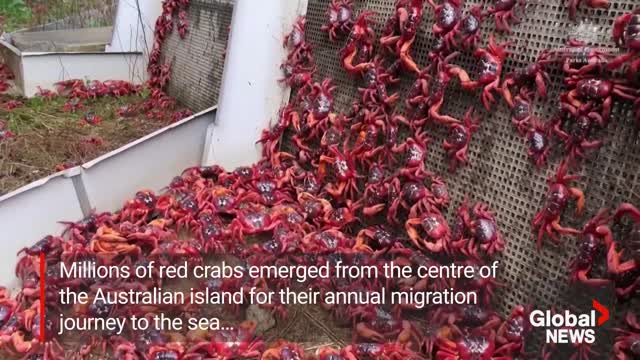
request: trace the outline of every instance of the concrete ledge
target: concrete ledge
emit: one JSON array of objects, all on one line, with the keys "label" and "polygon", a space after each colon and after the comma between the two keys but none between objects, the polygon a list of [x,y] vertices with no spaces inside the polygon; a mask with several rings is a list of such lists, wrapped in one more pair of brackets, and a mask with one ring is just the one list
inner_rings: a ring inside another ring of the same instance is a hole
[{"label": "concrete ledge", "polygon": [[23,247],[32,245],[47,234],[60,234],[64,227],[58,221],[77,221],[89,214],[94,209],[101,211],[115,211],[138,190],[146,188],[158,191],[168,184],[173,177],[180,174],[187,167],[200,165],[204,148],[207,126],[214,121],[216,114],[216,107],[212,107],[157,131],[87,163],[41,179],[0,197],[0,241],[3,251],[0,252],[0,261],[5,265],[0,268],[0,283],[14,285],[15,281],[14,269],[17,259],[16,255]]}]

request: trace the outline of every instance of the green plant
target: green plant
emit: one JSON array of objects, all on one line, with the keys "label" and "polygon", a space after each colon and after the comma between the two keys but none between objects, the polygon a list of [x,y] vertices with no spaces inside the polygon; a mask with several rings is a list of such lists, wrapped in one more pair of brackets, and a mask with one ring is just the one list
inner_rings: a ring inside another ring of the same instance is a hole
[{"label": "green plant", "polygon": [[27,25],[30,22],[32,15],[31,9],[27,6],[23,0],[0,0],[0,16],[4,17],[4,31],[12,31],[19,27]]}]

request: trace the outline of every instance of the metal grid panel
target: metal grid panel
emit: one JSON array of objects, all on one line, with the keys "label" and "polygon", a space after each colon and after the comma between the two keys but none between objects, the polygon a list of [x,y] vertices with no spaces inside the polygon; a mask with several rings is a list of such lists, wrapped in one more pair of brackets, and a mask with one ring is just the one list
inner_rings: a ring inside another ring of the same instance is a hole
[{"label": "metal grid panel", "polygon": [[[469,165],[453,175],[449,174],[446,154],[441,145],[446,132],[441,128],[431,126],[427,129],[432,139],[427,166],[442,175],[449,185],[454,206],[449,207],[452,212],[467,193],[473,200],[487,202],[495,212],[508,246],[502,258],[501,280],[507,284],[496,296],[498,310],[506,315],[515,304],[531,304],[540,309],[590,309],[592,297],[611,305],[613,320],[597,336],[597,348],[603,359],[611,348],[612,340],[609,328],[618,325],[627,310],[640,307],[638,296],[630,304],[616,305],[610,290],[592,290],[568,283],[567,264],[576,252],[576,240],[565,238],[565,246],[554,247],[547,244],[539,254],[535,248],[535,238],[531,228],[531,220],[540,207],[547,189],[546,178],[554,173],[563,151],[556,146],[546,168],[537,172],[528,160],[525,141],[516,134],[511,124],[509,110],[499,98],[499,104],[490,114],[483,111],[484,119],[481,128],[474,136],[469,152]],[[640,204],[640,182],[638,169],[640,162],[639,140],[628,104],[614,104],[610,126],[599,134],[607,143],[585,163],[578,184],[586,194],[586,212],[581,218],[575,218],[572,207],[565,212],[562,222],[579,228],[602,207],[614,208],[622,201]],[[636,5],[633,0],[615,0],[608,11],[580,9],[578,16],[583,22],[579,25],[569,21],[563,1],[530,1],[521,17],[522,23],[514,26],[512,35],[496,34],[496,41],[512,41],[512,53],[505,65],[504,74],[534,61],[542,49],[562,47],[569,33],[584,34],[587,27],[597,46],[614,48],[610,39],[610,29],[616,17],[632,10]],[[346,112],[356,95],[357,81],[347,75],[340,65],[337,53],[345,41],[332,44],[321,30],[329,0],[310,0],[307,15],[307,38],[313,46],[318,68],[317,80],[327,77],[333,78],[338,87],[335,96],[337,110]],[[426,57],[433,41],[431,26],[434,22],[432,9],[426,6],[424,19],[413,48],[414,59],[422,66],[427,65]],[[454,87],[447,93],[444,113],[461,116],[471,104],[480,111],[479,92],[470,94]],[[562,86],[561,69],[553,69],[548,101],[536,100],[533,104],[540,118],[549,119],[555,111]],[[379,35],[387,18],[394,10],[394,0],[356,0],[356,14],[365,9],[377,11],[375,31]],[[453,61],[474,74],[478,63],[468,52]],[[494,28],[493,17],[483,22],[484,45]],[[404,96],[415,77],[406,75],[398,90]],[[493,0],[468,0],[463,7],[467,10],[479,3],[491,7]],[[541,344],[541,332],[536,332],[529,350],[537,352]]]},{"label": "metal grid panel", "polygon": [[233,0],[191,0],[188,10],[189,31],[185,39],[180,39],[178,32],[174,31],[165,41],[163,52],[163,63],[172,63],[172,75],[168,88],[168,93],[190,109],[197,112],[217,104],[224,65],[224,54],[226,50],[233,8]]}]

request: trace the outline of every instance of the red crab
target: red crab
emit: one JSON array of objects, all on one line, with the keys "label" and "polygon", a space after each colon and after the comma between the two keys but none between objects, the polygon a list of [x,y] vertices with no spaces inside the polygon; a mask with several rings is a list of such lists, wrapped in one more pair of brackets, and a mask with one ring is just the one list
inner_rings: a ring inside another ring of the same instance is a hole
[{"label": "red crab", "polygon": [[512,23],[516,24],[520,23],[520,19],[516,15],[516,11],[517,5],[524,9],[526,0],[494,0],[494,6],[489,8],[486,15],[494,15],[496,27],[497,31],[504,31],[510,34],[511,30],[511,25]]},{"label": "red crab", "polygon": [[491,329],[481,328],[461,330],[454,326],[448,326],[446,330],[442,330],[436,342],[437,352],[435,358],[439,360],[476,359],[497,359],[494,356],[496,348],[495,340],[496,336],[495,331]]},{"label": "red crab", "polygon": [[513,101],[513,103],[508,105],[511,109],[511,119],[512,123],[518,132],[521,136],[525,136],[530,128],[531,127],[532,111],[531,105],[530,96],[525,90],[524,88],[521,88],[520,95],[517,95]]},{"label": "red crab", "polygon": [[289,48],[288,60],[292,61],[293,64],[298,65],[298,64],[305,65],[312,64],[313,61],[310,44],[306,42],[306,31],[305,33],[306,18],[301,15],[296,21],[291,32],[284,37],[283,46]]},{"label": "red crab", "polygon": [[325,190],[335,198],[342,198],[343,196],[349,199],[356,199],[358,195],[361,192],[357,184],[358,180],[361,176],[357,173],[352,154],[345,154],[339,150],[335,145],[329,148],[330,156],[326,155],[320,155],[320,173],[323,178],[326,173],[325,165],[329,164],[332,166],[334,175],[338,181],[337,185],[332,183],[326,184]]},{"label": "red crab", "polygon": [[305,358],[305,354],[304,350],[300,345],[293,343],[287,342],[283,340],[279,340],[272,346],[268,349],[262,353],[260,360],[301,360]]},{"label": "red crab", "polygon": [[340,35],[349,34],[354,23],[353,16],[353,0],[332,0],[327,11],[328,23],[321,27],[322,31],[328,32],[330,40],[334,43]]},{"label": "red crab", "polygon": [[638,99],[637,90],[629,85],[627,79],[607,79],[598,77],[574,75],[565,79],[565,82],[569,89],[569,91],[562,95],[561,100],[562,109],[570,113],[576,118],[579,114],[581,109],[583,109],[591,103],[589,115],[594,116],[598,119],[598,123],[605,125],[608,121],[614,96],[627,100],[634,101]]},{"label": "red crab", "polygon": [[349,36],[346,45],[340,51],[340,56],[343,67],[349,74],[356,75],[360,75],[372,65],[371,59],[373,55],[373,50],[375,39],[375,33],[370,24],[370,17],[376,13],[369,11],[365,11],[360,14],[356,20]]},{"label": "red crab", "polygon": [[489,112],[492,104],[495,100],[492,91],[499,90],[500,84],[500,78],[502,71],[503,64],[507,56],[510,52],[504,49],[512,43],[506,42],[500,44],[496,44],[493,34],[490,34],[489,45],[487,49],[478,49],[474,52],[474,56],[480,59],[480,71],[478,80],[474,81],[463,81],[462,86],[467,89],[474,89],[479,87],[483,87],[482,96],[481,96],[483,104]]},{"label": "red crab", "polygon": [[413,352],[404,345],[396,342],[386,342],[384,343],[358,343],[346,346],[343,351],[346,360],[365,359],[378,359],[401,360],[399,359],[413,360],[424,359],[423,355]]},{"label": "red crab", "polygon": [[495,219],[492,212],[488,209],[488,205],[479,202],[475,204],[470,211],[467,205],[467,200],[465,199],[458,210],[458,218],[462,223],[456,225],[456,241],[451,242],[451,247],[461,252],[470,258],[479,259],[479,252],[482,251],[490,256],[497,252],[502,252],[505,247],[505,243],[499,230]]},{"label": "red crab", "polygon": [[579,75],[583,76],[588,74],[601,73],[609,62],[609,58],[611,57],[611,53],[602,51],[597,48],[591,47],[586,43],[572,38],[567,40],[567,45],[569,49],[565,50],[560,53],[560,58],[563,62],[563,71],[569,75]]},{"label": "red crab", "polygon": [[406,139],[404,142],[397,145],[392,148],[392,153],[405,153],[406,157],[405,163],[398,173],[401,175],[414,178],[423,178],[429,175],[425,165],[427,154],[427,146],[431,139],[425,133],[419,130],[411,137]]},{"label": "red crab", "polygon": [[370,167],[364,192],[364,203],[363,214],[366,216],[375,216],[385,209],[389,193],[389,183],[385,177],[385,170],[381,165],[375,164]]},{"label": "red crab", "polygon": [[436,206],[435,197],[427,187],[422,182],[410,181],[406,181],[401,185],[399,178],[395,177],[390,183],[390,192],[394,195],[390,200],[390,205],[387,214],[387,221],[393,224],[398,224],[398,214],[399,206],[409,211],[409,216],[414,218],[419,216],[423,213],[428,211],[432,206]]},{"label": "red crab", "polygon": [[315,70],[315,66],[306,66],[302,64],[295,63],[290,60],[286,60],[281,66],[284,76],[280,81],[291,87],[299,87],[299,92],[304,92],[311,83]]},{"label": "red crab", "polygon": [[10,111],[16,108],[21,107],[24,105],[21,101],[17,100],[9,100],[4,104],[6,109]]},{"label": "red crab", "polygon": [[530,126],[526,136],[527,143],[528,147],[527,151],[530,159],[537,168],[540,168],[545,165],[548,156],[551,149],[551,141],[553,128],[552,126],[552,122],[544,122],[538,118],[532,117],[530,120]]},{"label": "red crab", "polygon": [[529,306],[517,305],[511,312],[509,316],[499,327],[496,334],[496,342],[498,347],[495,353],[503,355],[506,357],[525,355],[525,341],[533,326],[530,324],[529,317],[531,310]]},{"label": "red crab", "polygon": [[406,69],[418,74],[420,70],[411,55],[411,49],[423,17],[423,8],[424,0],[397,0],[395,6],[395,12],[388,21],[383,35],[380,39],[380,44],[395,55],[399,60],[401,65]]},{"label": "red crab", "polygon": [[[468,84],[470,81],[469,77],[465,70],[457,66],[448,63],[459,54],[458,53],[454,52],[440,60],[435,68],[437,72],[435,76],[428,75],[429,68],[423,70],[409,92],[406,104],[410,111],[412,119],[411,124],[415,127],[421,127],[429,118],[437,123],[446,125],[461,122],[457,119],[446,115],[440,114],[440,110],[444,103],[444,95],[452,79],[456,77],[460,80],[461,84]],[[423,119],[418,118],[425,114]]]},{"label": "red crab", "polygon": [[462,0],[444,0],[441,5],[436,5],[433,0],[427,0],[428,4],[434,9],[435,18],[435,22],[432,26],[432,30],[435,36],[442,39],[446,47],[450,47],[455,43],[455,39],[456,32],[454,31],[458,26],[461,16],[461,12]]},{"label": "red crab", "polygon": [[186,355],[184,359],[196,359],[195,355],[224,358],[226,359],[237,358],[257,358],[264,350],[265,345],[263,341],[256,337],[255,333],[256,323],[248,320],[243,322],[237,327],[214,331],[209,341],[203,339],[187,350]]},{"label": "red crab", "polygon": [[365,75],[365,79],[367,84],[367,88],[359,88],[359,92],[361,93],[363,103],[370,107],[374,104],[378,106],[383,106],[390,107],[394,105],[400,97],[397,93],[390,95],[388,93],[388,86],[396,84],[401,80],[396,78],[387,70],[383,67],[381,58],[377,57],[374,61],[374,65],[368,69]]},{"label": "red crab", "polygon": [[628,75],[632,77],[636,76],[640,69],[640,7],[631,12],[620,16],[615,20],[613,30],[613,38],[617,45],[626,52],[613,60],[608,64],[608,68],[612,70],[619,68],[625,63],[630,62],[628,68]]},{"label": "red crab", "polygon": [[274,218],[269,211],[269,209],[261,205],[250,203],[245,206],[237,210],[237,217],[233,219],[229,227],[229,228],[235,239],[239,239],[240,241],[244,241],[244,235],[247,234],[252,235],[272,231],[283,221],[274,219]]},{"label": "red crab", "polygon": [[137,225],[140,225],[146,223],[151,214],[156,208],[158,202],[158,198],[153,191],[147,190],[142,190],[137,192],[134,198],[126,202],[118,215],[119,220],[123,222],[125,221],[129,221]]},{"label": "red crab", "polygon": [[534,217],[532,221],[533,227],[538,229],[537,242],[538,249],[541,248],[543,239],[545,234],[555,243],[560,243],[556,234],[579,234],[580,231],[560,225],[561,215],[568,205],[569,199],[576,199],[576,214],[580,215],[584,208],[585,199],[582,190],[576,187],[570,187],[569,183],[579,178],[579,175],[571,175],[567,173],[568,169],[568,161],[562,161],[558,168],[556,175],[548,179],[549,188],[545,200],[544,207]]},{"label": "red crab", "polygon": [[334,104],[333,92],[335,88],[331,79],[326,79],[319,83],[315,83],[311,86],[311,90],[305,96],[303,100],[307,109],[308,113],[306,117],[306,126],[312,129],[312,133],[323,133],[327,128],[329,124],[329,115],[333,110],[333,102]]},{"label": "red crab", "polygon": [[11,131],[7,129],[6,128],[6,124],[2,121],[0,121],[0,141],[11,139],[15,137],[15,134]]},{"label": "red crab", "polygon": [[[448,223],[440,211],[436,207],[431,207],[428,211],[424,212],[420,217],[410,218],[405,222],[405,228],[410,239],[415,246],[421,249],[425,248],[432,252],[437,253],[441,252],[447,248],[451,239],[451,232]],[[421,225],[425,235],[421,236],[419,231],[415,226]]]},{"label": "red crab", "polygon": [[513,101],[510,87],[515,86],[519,89],[518,92],[522,93],[521,89],[525,87],[525,91],[533,91],[532,84],[535,84],[538,96],[545,99],[547,95],[547,85],[550,81],[550,77],[546,70],[546,64],[552,61],[549,57],[551,53],[549,50],[544,50],[537,58],[535,62],[506,75],[501,87],[504,98],[511,108],[513,105]]},{"label": "red crab", "polygon": [[188,31],[189,23],[188,19],[187,18],[187,13],[185,10],[181,10],[178,14],[178,21],[177,28],[181,39],[185,39]]},{"label": "red crab", "polygon": [[394,340],[401,344],[406,344],[412,341],[415,345],[419,343],[419,336],[413,324],[409,321],[401,319],[399,316],[395,316],[380,306],[372,305],[363,305],[356,308],[352,315],[358,319],[354,329],[354,340],[361,339],[383,343],[389,340]]},{"label": "red crab", "polygon": [[484,17],[482,13],[483,8],[482,5],[476,5],[470,9],[468,14],[459,21],[454,30],[454,46],[459,46],[463,49],[467,49],[472,50],[476,48],[478,43],[481,38],[481,27]]},{"label": "red crab", "polygon": [[83,117],[81,119],[81,123],[84,124],[94,125],[98,125],[102,122],[102,118],[94,112],[90,111],[85,113]]},{"label": "red crab", "polygon": [[591,271],[594,264],[610,247],[613,242],[613,237],[608,225],[610,218],[608,209],[602,209],[597,215],[586,223],[583,228],[581,234],[582,235],[578,247],[578,252],[576,256],[569,265],[571,270],[571,277],[572,281],[579,281],[584,284],[595,287],[600,287],[609,284],[610,280],[591,277]]},{"label": "red crab", "polygon": [[79,97],[75,97],[73,98],[72,98],[63,105],[63,111],[68,112],[75,112],[85,107],[84,106],[81,102]]},{"label": "red crab", "polygon": [[617,334],[613,347],[612,359],[619,360],[633,360],[640,357],[640,323],[636,315],[632,312],[628,312],[625,317],[625,321],[628,329],[616,328],[615,330]]},{"label": "red crab", "polygon": [[[608,268],[615,285],[617,297],[621,301],[625,301],[632,297],[640,288],[640,211],[634,205],[627,203],[622,203],[615,212],[614,219],[617,223],[625,214],[630,216],[633,222],[631,229],[626,235],[625,241],[621,242],[613,242],[609,247],[607,256]],[[627,256],[631,258],[624,261],[623,256],[624,250],[627,250]],[[615,250],[618,246],[622,248],[620,251]]]},{"label": "red crab", "polygon": [[[584,0],[587,6],[593,9],[609,9],[609,4],[608,0]],[[576,15],[577,9],[581,4],[583,0],[567,0],[568,4],[569,13],[569,17],[572,21],[576,19]]]},{"label": "red crab", "polygon": [[474,116],[474,111],[473,107],[470,107],[465,114],[462,122],[450,124],[449,134],[443,143],[443,147],[448,154],[450,163],[449,171],[453,173],[458,167],[467,163],[467,152],[473,133],[479,128],[480,116]]},{"label": "red crab", "polygon": [[48,89],[44,89],[39,86],[36,88],[38,89],[37,96],[42,98],[45,100],[51,100],[57,96],[55,92]]},{"label": "red crab", "polygon": [[[564,143],[567,154],[567,159],[571,164],[575,163],[576,159],[584,158],[588,151],[597,149],[602,145],[602,141],[598,139],[594,139],[592,134],[598,128],[604,127],[603,118],[596,112],[592,110],[593,104],[587,104],[568,116],[558,115],[553,119],[553,133]],[[564,106],[571,111],[575,110],[566,106]]]}]

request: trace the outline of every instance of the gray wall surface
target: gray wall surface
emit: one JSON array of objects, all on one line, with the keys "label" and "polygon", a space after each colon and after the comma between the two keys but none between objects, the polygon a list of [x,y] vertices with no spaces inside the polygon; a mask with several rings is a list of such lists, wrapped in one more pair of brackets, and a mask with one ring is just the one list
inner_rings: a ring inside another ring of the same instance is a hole
[{"label": "gray wall surface", "polygon": [[172,76],[168,86],[168,93],[193,111],[200,111],[217,104],[224,63],[224,58],[233,8],[233,0],[191,0],[188,10],[189,31],[185,39],[181,39],[176,28],[165,42],[163,49],[163,63],[172,63]]}]

